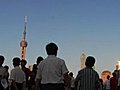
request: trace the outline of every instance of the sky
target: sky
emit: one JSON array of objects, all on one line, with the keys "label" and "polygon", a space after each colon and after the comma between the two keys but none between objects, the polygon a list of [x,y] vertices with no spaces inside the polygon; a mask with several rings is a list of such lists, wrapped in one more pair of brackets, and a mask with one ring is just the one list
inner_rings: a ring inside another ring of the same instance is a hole
[{"label": "sky", "polygon": [[12,63],[12,59],[15,57],[20,56],[20,41],[21,41],[23,37],[24,25],[24,16],[28,16],[26,39],[28,43],[27,50],[27,54],[26,59],[28,63],[26,64],[30,65],[36,63],[37,56],[41,56],[46,59],[47,55],[45,49],[46,44],[53,42],[57,44],[59,48],[58,55],[58,57],[64,59],[69,71],[71,71],[74,73],[75,77],[80,69],[80,57],[82,53],[83,49],[84,51],[87,56],[91,55],[95,57],[96,61],[95,65],[95,69],[100,75],[103,70],[110,70],[112,73],[114,69],[115,71],[115,64],[116,66],[118,60],[120,60],[120,0],[1,0],[0,3],[0,54],[5,56],[5,60],[4,65],[9,65],[10,69],[13,68]]}]

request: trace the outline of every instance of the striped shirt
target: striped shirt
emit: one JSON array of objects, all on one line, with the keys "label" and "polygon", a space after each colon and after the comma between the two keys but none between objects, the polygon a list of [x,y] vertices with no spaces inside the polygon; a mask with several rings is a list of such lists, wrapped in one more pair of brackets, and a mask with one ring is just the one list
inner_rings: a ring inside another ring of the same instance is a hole
[{"label": "striped shirt", "polygon": [[79,82],[80,86],[79,84],[79,90],[97,90],[98,87],[99,89],[100,84],[99,80],[99,76],[97,72],[93,69],[89,67],[85,67],[85,68],[79,71],[77,76],[76,77],[75,82]]}]

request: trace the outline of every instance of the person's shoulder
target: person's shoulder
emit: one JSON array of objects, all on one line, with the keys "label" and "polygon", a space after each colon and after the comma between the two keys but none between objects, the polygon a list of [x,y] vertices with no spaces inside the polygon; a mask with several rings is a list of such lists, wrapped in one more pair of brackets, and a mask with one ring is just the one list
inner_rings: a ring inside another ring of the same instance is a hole
[{"label": "person's shoulder", "polygon": [[13,69],[12,68],[10,72],[13,73],[17,70],[14,68]]},{"label": "person's shoulder", "polygon": [[2,65],[0,68],[0,70],[4,70],[5,69]]},{"label": "person's shoulder", "polygon": [[55,57],[58,58],[56,59],[64,62],[65,60],[59,57]]},{"label": "person's shoulder", "polygon": [[93,74],[97,77],[99,78],[99,75],[97,71],[93,69]]},{"label": "person's shoulder", "polygon": [[30,71],[30,69],[26,67],[25,68],[26,71]]},{"label": "person's shoulder", "polygon": [[85,67],[79,70],[81,72],[86,70],[87,69],[89,68]]},{"label": "person's shoulder", "polygon": [[4,67],[2,67],[4,66],[0,67],[0,71],[3,73],[6,73],[6,71]]},{"label": "person's shoulder", "polygon": [[95,74],[98,74],[98,72],[92,68],[92,72]]},{"label": "person's shoulder", "polygon": [[65,64],[65,60],[61,58],[57,57],[56,57],[59,63],[64,64]]},{"label": "person's shoulder", "polygon": [[85,71],[86,68],[83,68],[79,70],[78,73],[83,73],[81,72]]}]

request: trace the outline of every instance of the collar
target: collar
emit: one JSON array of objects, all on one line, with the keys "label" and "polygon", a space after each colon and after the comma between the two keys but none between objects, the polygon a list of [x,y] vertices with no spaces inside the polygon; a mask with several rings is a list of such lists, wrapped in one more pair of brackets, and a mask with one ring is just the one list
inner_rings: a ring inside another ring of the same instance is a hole
[{"label": "collar", "polygon": [[52,58],[57,56],[54,55],[48,55],[47,59],[48,58]]},{"label": "collar", "polygon": [[15,66],[15,68],[21,68],[19,66]]}]

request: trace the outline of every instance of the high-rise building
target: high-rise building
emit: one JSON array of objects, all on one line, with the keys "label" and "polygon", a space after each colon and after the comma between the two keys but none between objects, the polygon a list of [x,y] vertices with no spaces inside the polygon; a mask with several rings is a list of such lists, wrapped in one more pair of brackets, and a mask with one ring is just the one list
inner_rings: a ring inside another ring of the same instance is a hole
[{"label": "high-rise building", "polygon": [[117,60],[116,70],[120,70],[120,59],[118,62]]},{"label": "high-rise building", "polygon": [[120,60],[118,60],[116,65],[116,69],[114,71],[117,75],[118,79],[120,76]]},{"label": "high-rise building", "polygon": [[25,16],[24,21],[24,27],[23,38],[20,43],[21,50],[21,54],[20,55],[21,60],[26,58],[26,49],[27,45],[26,36],[27,22],[27,16]]},{"label": "high-rise building", "polygon": [[86,55],[83,49],[82,54],[80,57],[80,67],[81,69],[85,67]]}]

